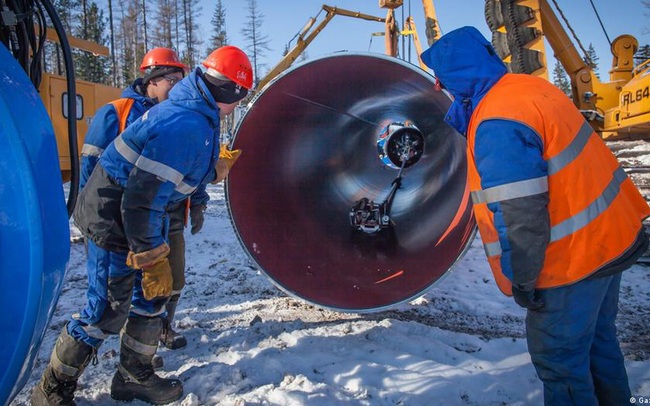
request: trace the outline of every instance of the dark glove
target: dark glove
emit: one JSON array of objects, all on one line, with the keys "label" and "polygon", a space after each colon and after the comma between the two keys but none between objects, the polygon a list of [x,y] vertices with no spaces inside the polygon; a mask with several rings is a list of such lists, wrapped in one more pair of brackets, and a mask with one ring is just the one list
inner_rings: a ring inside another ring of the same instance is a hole
[{"label": "dark glove", "polygon": [[526,291],[519,289],[512,285],[512,292],[515,302],[520,306],[529,310],[538,310],[545,306],[543,300],[535,296],[536,291],[534,289]]},{"label": "dark glove", "polygon": [[196,234],[202,229],[204,221],[204,212],[206,208],[206,205],[199,204],[190,207],[191,232],[192,235]]}]

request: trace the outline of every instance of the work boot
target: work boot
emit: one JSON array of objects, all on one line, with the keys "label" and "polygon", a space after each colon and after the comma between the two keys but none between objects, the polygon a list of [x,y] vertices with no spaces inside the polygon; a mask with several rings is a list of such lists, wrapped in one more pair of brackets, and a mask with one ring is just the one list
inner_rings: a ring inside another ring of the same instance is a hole
[{"label": "work boot", "polygon": [[163,320],[163,326],[160,341],[162,345],[169,349],[173,350],[182,348],[187,345],[187,340],[183,335],[177,332],[172,328],[172,324],[180,296],[180,294],[174,294],[166,305],[167,318]]},{"label": "work boot", "polygon": [[31,406],[62,406],[75,405],[74,395],[79,377],[92,358],[95,353],[95,349],[83,342],[75,340],[67,331],[67,326],[65,326],[59,336],[51,355],[50,360],[39,383],[33,390],[31,400]]},{"label": "work boot", "polygon": [[160,318],[129,317],[121,336],[120,357],[120,363],[111,383],[111,398],[120,401],[130,401],[137,399],[153,404],[160,405],[170,403],[179,399],[183,393],[182,382],[177,379],[164,379],[155,374],[152,362],[157,347],[157,343],[162,327],[162,322]]},{"label": "work boot", "polygon": [[163,328],[160,337],[160,341],[162,345],[168,349],[173,350],[179,349],[184,347],[187,345],[187,341],[185,337],[181,334],[177,332],[172,328],[170,323],[165,319],[163,322]]},{"label": "work boot", "polygon": [[143,366],[134,374],[127,371],[120,365],[112,380],[111,389],[111,397],[116,400],[129,402],[138,399],[151,404],[158,405],[163,405],[179,400],[183,393],[182,382],[176,379],[164,379],[155,374],[151,365]]}]

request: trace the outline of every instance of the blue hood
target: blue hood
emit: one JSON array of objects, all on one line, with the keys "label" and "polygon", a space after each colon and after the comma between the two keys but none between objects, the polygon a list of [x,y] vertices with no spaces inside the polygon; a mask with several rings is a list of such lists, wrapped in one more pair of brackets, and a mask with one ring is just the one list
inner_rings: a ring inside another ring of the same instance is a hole
[{"label": "blue hood", "polygon": [[219,109],[215,101],[207,87],[203,81],[201,68],[197,68],[172,88],[167,99],[174,104],[181,105],[189,109],[199,112],[210,119],[214,126],[218,125],[220,120],[219,115]]},{"label": "blue hood", "polygon": [[121,94],[121,98],[129,98],[133,99],[138,103],[147,108],[150,108],[157,103],[157,101],[146,96],[145,97],[146,92],[145,88],[142,84],[142,78],[138,78],[129,86],[123,90]]},{"label": "blue hood", "polygon": [[476,28],[467,26],[452,31],[442,37],[421,55],[422,61],[433,70],[435,75],[454,99],[444,120],[462,134],[466,135],[468,125],[474,109],[491,87],[507,73],[507,68],[490,44]]}]

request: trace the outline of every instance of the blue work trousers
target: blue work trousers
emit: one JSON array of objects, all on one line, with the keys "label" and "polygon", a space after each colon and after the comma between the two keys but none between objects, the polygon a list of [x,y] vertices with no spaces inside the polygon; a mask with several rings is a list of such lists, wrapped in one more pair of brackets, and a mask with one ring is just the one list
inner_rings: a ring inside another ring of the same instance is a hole
[{"label": "blue work trousers", "polygon": [[112,334],[118,334],[125,323],[129,314],[139,317],[159,317],[165,312],[165,305],[169,298],[157,298],[151,301],[145,299],[142,290],[141,282],[142,278],[142,272],[131,268],[126,265],[126,253],[116,252],[103,249],[88,240],[87,245],[87,272],[88,282],[86,306],[80,314],[75,314],[67,327],[69,334],[74,338],[96,348],[100,346],[105,338]]},{"label": "blue work trousers", "polygon": [[589,406],[627,405],[631,396],[623,357],[616,335],[615,321],[617,313],[621,274],[612,276],[586,280],[567,286],[538,291],[546,306],[539,311],[528,311],[526,321],[528,347],[533,363],[544,386],[544,405],[549,406],[566,406],[570,405]]}]

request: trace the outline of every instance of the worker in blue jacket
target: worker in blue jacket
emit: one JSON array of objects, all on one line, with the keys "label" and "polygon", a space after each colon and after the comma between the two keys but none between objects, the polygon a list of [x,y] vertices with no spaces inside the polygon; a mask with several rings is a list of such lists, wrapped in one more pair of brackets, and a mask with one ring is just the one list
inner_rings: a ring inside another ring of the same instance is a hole
[{"label": "worker in blue jacket", "polygon": [[41,380],[32,393],[32,405],[72,405],[78,379],[105,339],[110,335],[121,334],[120,361],[111,385],[111,397],[120,401],[140,400],[154,404],[166,404],[179,399],[183,392],[181,380],[160,378],[153,370],[152,361],[162,329],[162,316],[172,291],[172,274],[168,257],[170,249],[167,240],[169,219],[167,208],[184,200],[205,183],[216,183],[226,178],[240,151],[219,150],[219,119],[231,113],[252,86],[252,69],[249,59],[238,47],[226,46],[213,51],[203,63],[204,68],[198,68],[173,87],[167,100],[154,106],[128,127],[102,153],[98,164],[80,193],[74,214],[75,223],[86,238],[88,245],[87,273],[88,277],[87,305],[80,314],[75,314],[60,334]]},{"label": "worker in blue jacket", "polygon": [[169,48],[158,47],[151,50],[144,55],[140,68],[144,77],[135,79],[132,84],[122,91],[121,98],[106,104],[96,112],[86,133],[81,153],[81,164],[80,189],[84,186],[97,163],[102,152],[126,127],[142,116],[145,112],[156,104],[168,98],[169,92],[174,85],[183,78],[189,67],[180,61],[175,51]]},{"label": "worker in blue jacket", "polygon": [[[81,165],[80,188],[85,185],[105,148],[129,125],[139,118],[154,105],[167,99],[171,88],[182,79],[189,68],[179,60],[175,51],[169,48],[159,47],[151,50],[144,55],[140,70],[144,76],[136,80],[122,92],[122,97],[107,104],[97,111],[87,131],[81,153]],[[184,231],[187,217],[191,222],[191,234],[199,233],[204,221],[204,214],[209,197],[203,185],[193,193],[190,199],[168,207],[170,222],[168,235],[170,250],[169,259],[173,275],[173,289],[171,297],[166,306],[166,314],[163,320],[163,329],[160,339],[161,344],[170,349],[183,348],[187,343],[185,337],[173,330],[173,321],[182,291],[185,285],[185,244]]]},{"label": "worker in blue jacket", "polygon": [[531,75],[510,73],[488,40],[475,27],[461,27],[444,35],[420,56],[422,61],[435,72],[438,90],[445,90],[454,98],[444,120],[467,139],[468,188],[473,202],[473,210],[488,261],[498,288],[526,310],[526,339],[531,360],[543,385],[544,406],[609,406],[628,404],[631,395],[624,359],[616,334],[616,320],[622,272],[632,266],[648,247],[648,238],[642,222],[650,215],[650,207],[611,151],[568,97],[549,81]]}]

